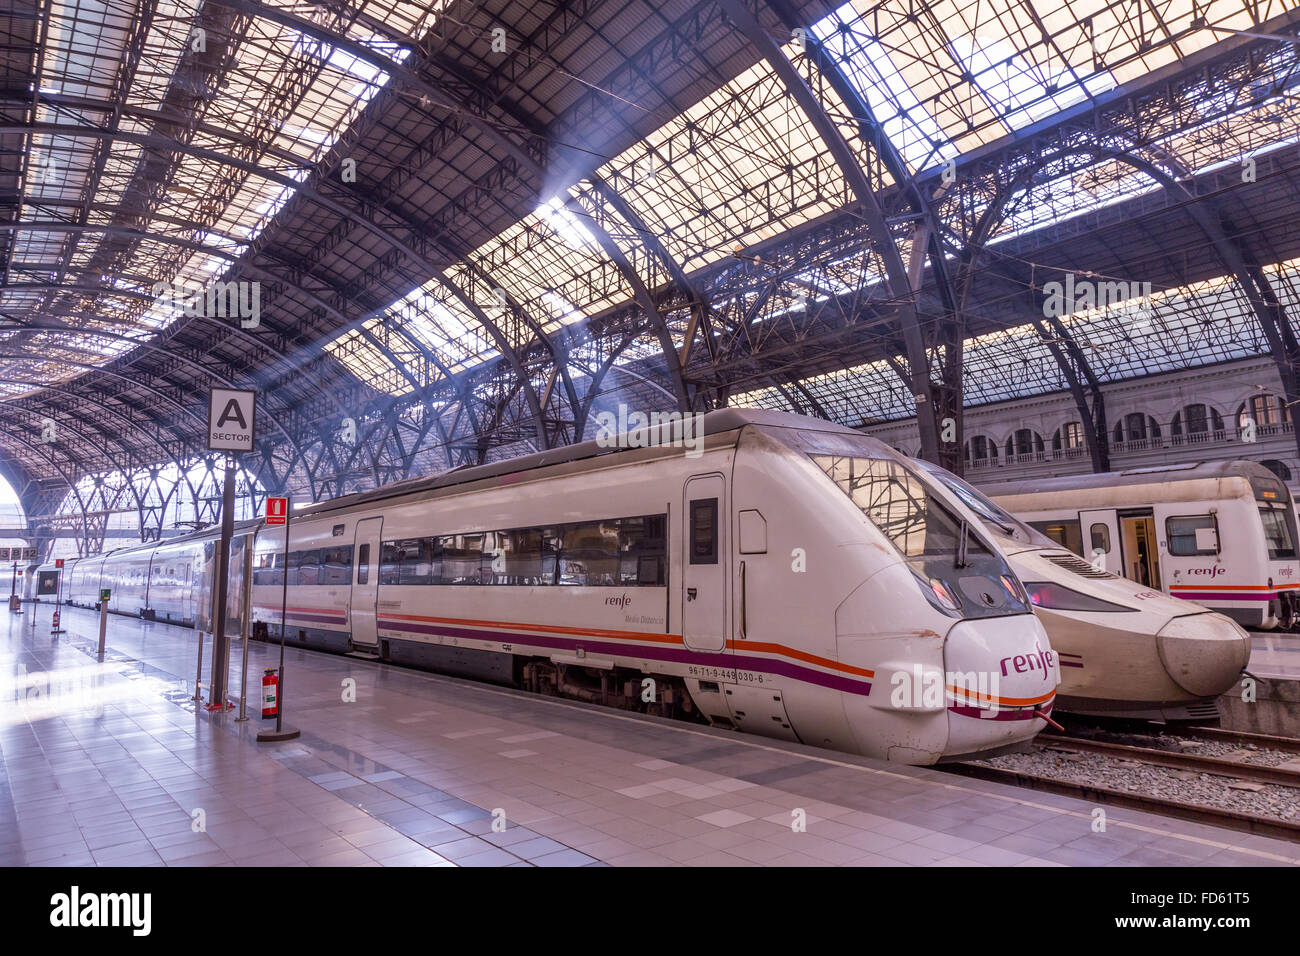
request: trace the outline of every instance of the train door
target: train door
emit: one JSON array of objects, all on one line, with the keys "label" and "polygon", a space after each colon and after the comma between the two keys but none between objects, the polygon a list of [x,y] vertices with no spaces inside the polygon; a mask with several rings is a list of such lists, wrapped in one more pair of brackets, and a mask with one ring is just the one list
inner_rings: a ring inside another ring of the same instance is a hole
[{"label": "train door", "polygon": [[720,473],[689,478],[684,487],[682,518],[683,563],[682,610],[682,631],[684,643],[689,649],[699,651],[721,651],[726,647],[728,586],[726,573],[729,548],[726,536],[729,525],[724,477]]},{"label": "train door", "polygon": [[1103,567],[1106,571],[1123,577],[1125,573],[1117,513],[1116,509],[1102,509],[1078,512],[1084,548],[1084,557],[1096,566]]},{"label": "train door", "polygon": [[1156,535],[1156,528],[1152,509],[1129,511],[1118,514],[1125,566],[1123,576],[1156,590],[1161,590],[1161,582]]},{"label": "train door", "polygon": [[351,591],[350,612],[352,644],[365,647],[376,647],[378,643],[377,633],[376,610],[378,586],[378,563],[380,544],[381,516],[361,520],[356,526],[354,541],[354,580]]}]

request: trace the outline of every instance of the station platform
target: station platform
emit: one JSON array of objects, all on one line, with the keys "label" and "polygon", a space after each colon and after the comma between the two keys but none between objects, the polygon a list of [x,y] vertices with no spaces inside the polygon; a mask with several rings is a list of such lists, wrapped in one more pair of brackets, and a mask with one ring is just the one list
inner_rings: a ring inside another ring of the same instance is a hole
[{"label": "station platform", "polygon": [[1293,681],[1300,680],[1300,634],[1285,633],[1251,632],[1251,654],[1248,666],[1249,672],[1259,677]]},{"label": "station platform", "polygon": [[[1106,832],[1094,832],[1093,804],[1077,800],[731,732],[544,698],[374,662],[294,649],[286,650],[286,722],[303,730],[300,740],[258,745],[257,682],[280,648],[254,642],[249,649],[249,722],[238,723],[233,712],[211,714],[192,700],[198,636],[190,629],[112,617],[105,662],[96,662],[97,614],[65,608],[63,635],[50,636],[50,606],[28,607],[23,615],[6,615],[0,646],[0,865],[625,866],[872,865],[893,866],[1283,866],[1300,864],[1300,845],[1111,807],[1106,808]],[[232,689],[238,694],[239,643],[232,649]],[[347,702],[348,679],[355,681],[355,702]]]}]

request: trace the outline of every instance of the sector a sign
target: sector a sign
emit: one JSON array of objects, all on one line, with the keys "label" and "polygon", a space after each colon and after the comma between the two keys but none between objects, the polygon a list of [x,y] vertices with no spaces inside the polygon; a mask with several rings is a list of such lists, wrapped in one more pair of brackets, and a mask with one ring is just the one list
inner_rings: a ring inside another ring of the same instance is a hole
[{"label": "sector a sign", "polygon": [[249,452],[253,450],[253,440],[255,424],[255,392],[251,390],[212,388],[210,393],[207,449],[217,451]]}]

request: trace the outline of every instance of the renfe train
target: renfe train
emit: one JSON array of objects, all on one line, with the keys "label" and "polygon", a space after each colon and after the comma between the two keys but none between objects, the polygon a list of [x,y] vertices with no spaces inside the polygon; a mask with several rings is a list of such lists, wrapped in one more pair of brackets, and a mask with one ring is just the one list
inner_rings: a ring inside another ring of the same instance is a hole
[{"label": "renfe train", "polygon": [[1056,707],[1072,713],[1164,722],[1220,718],[1215,699],[1238,681],[1250,655],[1250,636],[1232,620],[1189,601],[1179,600],[1096,567],[1018,519],[963,480],[937,466],[917,460],[917,466],[945,483],[975,513],[1021,580],[1058,656],[1062,672]]},{"label": "renfe train", "polygon": [[[723,410],[702,417],[703,440],[684,450],[668,440],[668,426],[406,482],[318,504],[294,513],[287,566],[282,560],[284,528],[239,528],[252,544],[252,618],[278,633],[282,583],[288,575],[288,641],[653,713],[704,717],[714,724],[918,765],[1017,748],[1044,727],[1059,683],[1055,656],[1019,582],[996,547],[954,496],[881,442],[837,425],[778,412]],[[154,615],[147,570],[111,599],[118,611]],[[102,559],[100,573],[143,558],[148,546]],[[198,543],[173,540],[155,551],[175,556]]]},{"label": "renfe train", "polygon": [[1084,475],[1002,484],[986,489],[994,501],[1062,545],[1120,575],[1155,590],[1218,610],[1246,627],[1293,629],[1300,613],[1300,573],[1294,505],[1286,485],[1265,467],[1246,460],[1224,462],[1173,464],[1109,474]]}]

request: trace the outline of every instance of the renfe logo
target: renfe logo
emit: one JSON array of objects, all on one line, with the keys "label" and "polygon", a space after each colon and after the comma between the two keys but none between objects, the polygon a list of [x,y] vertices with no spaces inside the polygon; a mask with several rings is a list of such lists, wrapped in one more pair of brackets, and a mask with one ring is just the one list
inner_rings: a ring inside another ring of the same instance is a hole
[{"label": "renfe logo", "polygon": [[1194,567],[1186,570],[1189,575],[1206,576],[1210,576],[1212,579],[1222,574],[1227,574],[1226,569],[1221,566],[1217,565],[1209,568],[1198,568]]},{"label": "renfe logo", "polygon": [[605,604],[609,606],[616,606],[621,610],[626,608],[630,603],[630,597],[625,593],[621,595],[605,598]]},{"label": "renfe logo", "polygon": [[1016,673],[1024,673],[1037,670],[1042,670],[1042,679],[1047,680],[1049,673],[1056,667],[1055,652],[1042,650],[1037,640],[1034,652],[1027,655],[1019,655],[1005,658],[1000,661],[1002,676],[1008,676],[1008,662]]},{"label": "renfe logo", "polygon": [[135,937],[148,936],[151,930],[151,893],[91,893],[82,895],[75,884],[67,894],[59,893],[51,897],[52,910],[49,923],[55,927],[131,927]]}]

